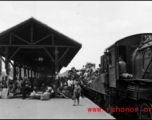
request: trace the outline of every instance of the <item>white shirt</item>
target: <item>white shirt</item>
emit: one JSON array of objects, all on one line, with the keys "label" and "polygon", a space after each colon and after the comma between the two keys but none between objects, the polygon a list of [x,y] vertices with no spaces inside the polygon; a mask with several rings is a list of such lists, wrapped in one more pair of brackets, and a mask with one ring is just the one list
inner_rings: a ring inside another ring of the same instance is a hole
[{"label": "white shirt", "polygon": [[72,82],[73,81],[68,80],[67,82],[69,87],[70,85],[71,87]]},{"label": "white shirt", "polygon": [[71,79],[71,85],[75,84],[74,83],[73,79],[72,81]]},{"label": "white shirt", "polygon": [[86,71],[84,75],[86,77],[88,74]]},{"label": "white shirt", "polygon": [[49,88],[45,91],[48,92],[49,92],[50,89],[51,93],[54,93],[54,89],[53,91],[52,87],[47,87]]}]

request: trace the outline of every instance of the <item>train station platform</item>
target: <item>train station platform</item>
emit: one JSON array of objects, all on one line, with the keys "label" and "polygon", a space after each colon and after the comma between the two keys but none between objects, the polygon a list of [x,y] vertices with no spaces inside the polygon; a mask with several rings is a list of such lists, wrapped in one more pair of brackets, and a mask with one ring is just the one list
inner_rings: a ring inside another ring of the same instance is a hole
[{"label": "train station platform", "polygon": [[82,98],[82,99],[79,106],[73,106],[73,100],[69,99],[61,98],[53,98],[49,100],[45,101],[37,100],[31,100],[27,98],[28,99],[23,100],[21,98],[17,98],[13,99],[0,99],[0,118],[3,119],[116,119],[104,111],[92,112],[88,112],[88,108],[97,108],[99,107],[87,98]]}]

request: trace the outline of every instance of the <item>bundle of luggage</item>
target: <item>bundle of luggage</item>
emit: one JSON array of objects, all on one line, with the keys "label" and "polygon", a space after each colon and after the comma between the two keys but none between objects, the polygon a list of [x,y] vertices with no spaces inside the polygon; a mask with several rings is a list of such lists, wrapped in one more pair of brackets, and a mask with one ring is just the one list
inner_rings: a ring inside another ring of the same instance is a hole
[{"label": "bundle of luggage", "polygon": [[33,91],[30,95],[30,99],[36,99],[45,100],[49,100],[51,95],[49,92],[43,92],[45,93],[39,92],[37,92]]},{"label": "bundle of luggage", "polygon": [[40,99],[40,97],[42,93],[41,92],[37,92],[37,93],[34,91],[30,94],[29,98],[32,99]]},{"label": "bundle of luggage", "polygon": [[6,99],[8,98],[8,89],[7,88],[3,88],[1,92],[0,90],[0,94],[1,98]]},{"label": "bundle of luggage", "polygon": [[48,92],[45,92],[41,95],[40,99],[43,100],[49,100],[51,96],[52,95]]}]

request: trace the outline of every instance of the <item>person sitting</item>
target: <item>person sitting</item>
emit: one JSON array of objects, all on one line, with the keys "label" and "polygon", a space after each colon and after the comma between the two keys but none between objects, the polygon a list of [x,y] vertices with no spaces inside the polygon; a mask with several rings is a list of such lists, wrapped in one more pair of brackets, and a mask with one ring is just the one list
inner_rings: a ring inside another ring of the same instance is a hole
[{"label": "person sitting", "polygon": [[[33,86],[32,85],[33,89],[35,87],[37,87],[38,90],[38,83],[36,79],[34,79],[32,84]],[[33,79],[33,78],[32,77],[32,79]]]},{"label": "person sitting", "polygon": [[61,98],[68,98],[65,94],[65,89],[64,91],[63,87],[59,86],[57,89],[57,96]]},{"label": "person sitting", "polygon": [[128,78],[128,79],[133,77],[133,75],[126,72],[126,63],[123,59],[123,56],[119,56],[119,74],[120,78]]},{"label": "person sitting", "polygon": [[11,94],[12,92],[13,96],[16,96],[18,94],[16,93],[17,87],[17,80],[15,78],[14,81],[12,83]]},{"label": "person sitting", "polygon": [[3,88],[7,88],[7,81],[3,76],[2,81]]},{"label": "person sitting", "polygon": [[53,93],[54,93],[54,91],[52,87],[51,86],[47,86],[46,91],[46,92]]},{"label": "person sitting", "polygon": [[31,84],[28,78],[25,82],[25,85],[28,96],[29,95],[31,90]]},{"label": "person sitting", "polygon": [[[42,94],[40,94],[40,99],[43,100],[49,100],[52,96],[52,95],[54,92],[53,88],[49,85],[50,86],[45,86],[45,90],[42,91]],[[43,84],[43,86],[44,86],[44,85]]]}]

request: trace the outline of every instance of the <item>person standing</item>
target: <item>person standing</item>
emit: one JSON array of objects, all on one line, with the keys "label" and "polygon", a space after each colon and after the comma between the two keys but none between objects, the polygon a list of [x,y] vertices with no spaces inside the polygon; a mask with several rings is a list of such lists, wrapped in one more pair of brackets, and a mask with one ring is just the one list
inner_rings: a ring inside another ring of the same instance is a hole
[{"label": "person standing", "polygon": [[72,97],[73,92],[72,91],[72,83],[71,79],[68,79],[67,83],[68,83],[69,96],[70,97]]},{"label": "person standing", "polygon": [[22,86],[22,99],[25,99],[26,97],[26,85],[27,75],[25,75],[24,79],[23,77]]},{"label": "person standing", "polygon": [[76,99],[77,101],[77,105],[79,105],[79,103],[80,99],[79,101],[81,94],[81,88],[79,84],[75,84],[75,86],[73,94],[74,102],[73,106],[76,106]]},{"label": "person standing", "polygon": [[123,73],[126,73],[126,62],[124,61],[122,56],[119,56],[119,72],[121,76]]}]

